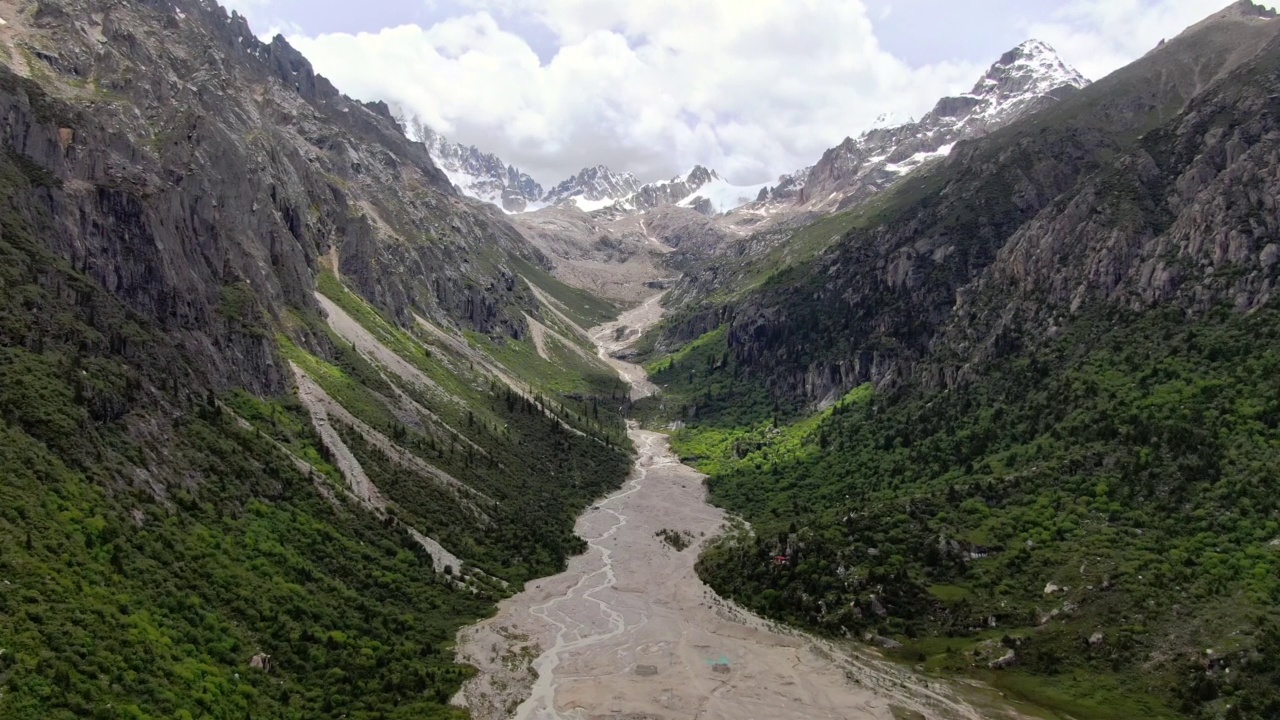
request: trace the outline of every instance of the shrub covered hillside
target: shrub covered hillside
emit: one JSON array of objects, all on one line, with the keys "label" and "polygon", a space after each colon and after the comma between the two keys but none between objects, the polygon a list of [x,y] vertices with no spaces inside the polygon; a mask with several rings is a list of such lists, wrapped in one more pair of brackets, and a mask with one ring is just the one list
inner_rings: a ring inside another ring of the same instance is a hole
[{"label": "shrub covered hillside", "polygon": [[[447,353],[403,332],[405,359],[454,384],[468,404],[432,405],[460,430],[453,438],[441,434],[427,412],[413,420],[386,400],[396,392],[423,394],[422,389],[366,359],[314,319],[303,319],[333,356],[328,362],[295,347],[288,354],[327,370],[320,381],[352,408],[351,413],[421,461],[486,494],[482,512],[465,511],[451,492],[362,438],[349,424],[335,423],[363,468],[392,504],[381,514],[345,496],[347,480],[296,398],[182,388],[175,379],[194,375],[190,359],[153,324],[124,306],[37,242],[52,230],[49,216],[21,208],[48,178],[8,157],[0,161],[0,540],[0,715],[7,718],[171,717],[454,717],[444,706],[467,672],[452,663],[451,641],[458,627],[482,616],[527,578],[557,571],[581,543],[571,532],[573,517],[597,495],[618,484],[630,466],[609,389],[598,401],[597,420],[586,420],[546,398],[572,425],[489,379],[469,387],[444,369]],[[407,523],[466,561],[435,573],[433,559],[405,529]],[[270,657],[267,672],[249,667],[259,653]],[[262,323],[249,313],[236,322]]]},{"label": "shrub covered hillside", "polygon": [[[1077,717],[1151,717],[1234,709],[1244,717],[1274,717],[1280,706],[1280,525],[1276,473],[1280,460],[1280,309],[1269,308],[1246,318],[1222,312],[1190,325],[1170,315],[1089,317],[1048,348],[1001,362],[970,386],[934,395],[876,396],[868,387],[806,424],[776,427],[771,420],[733,430],[695,427],[677,434],[676,449],[709,471],[712,499],[750,519],[753,530],[731,535],[703,558],[700,572],[715,588],[768,615],[841,636],[884,636],[905,644],[899,656],[938,670],[985,670],[1012,650],[1018,663],[996,682]],[[1066,698],[1053,695],[1065,677],[1073,680]]]},{"label": "shrub covered hillside", "polygon": [[[281,39],[265,46],[241,19],[208,2],[116,3],[47,0],[5,15],[0,96],[6,122],[0,130],[0,718],[166,718],[461,718],[447,703],[471,670],[453,663],[452,638],[532,577],[557,572],[584,544],[572,532],[574,519],[593,499],[620,484],[632,463],[619,410],[626,393],[560,308],[571,303],[581,323],[598,322],[614,309],[555,282],[545,271],[546,260],[500,219],[458,197],[419,145],[409,143],[384,107],[362,105],[340,95]],[[537,321],[561,337],[536,346],[528,330]]]},{"label": "shrub covered hillside", "polygon": [[[764,613],[836,636],[865,639],[929,670],[973,673],[1070,718],[1270,718],[1280,716],[1280,341],[1280,222],[1275,210],[1280,191],[1280,27],[1271,13],[1241,2],[1055,108],[962,147],[938,168],[927,168],[892,188],[816,258],[774,272],[710,312],[682,306],[666,329],[668,340],[714,317],[721,326],[650,366],[667,395],[642,408],[650,422],[684,421],[673,442],[680,453],[708,473],[713,499],[749,522],[705,554],[700,572],[716,589]],[[1214,67],[1217,79],[1160,96],[1161,83],[1186,80],[1176,67]],[[1248,26],[1258,47],[1224,52]]]}]

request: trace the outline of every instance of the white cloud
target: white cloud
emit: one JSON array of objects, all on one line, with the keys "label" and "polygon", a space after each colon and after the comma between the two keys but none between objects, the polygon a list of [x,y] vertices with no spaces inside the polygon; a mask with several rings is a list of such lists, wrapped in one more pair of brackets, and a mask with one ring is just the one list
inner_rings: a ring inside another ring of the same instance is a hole
[{"label": "white cloud", "polygon": [[229,12],[234,10],[247,17],[252,12],[267,8],[271,5],[272,0],[218,0]]},{"label": "white cloud", "polygon": [[[398,103],[455,139],[476,144],[535,174],[543,183],[554,182],[588,164],[602,163],[652,179],[673,175],[696,163],[708,164],[738,183],[762,181],[815,161],[823,151],[888,111],[919,115],[943,94],[968,88],[988,63],[948,63],[912,69],[880,48],[863,3],[852,0],[469,0],[468,14],[425,27],[407,25],[373,34],[289,37],[343,91],[365,99],[379,98]],[[517,29],[544,28],[559,46],[543,61]]]},{"label": "white cloud", "polygon": [[[898,4],[879,1],[873,14],[862,0],[453,0],[454,16],[427,27],[406,25],[370,34],[329,34],[308,38],[292,33],[289,39],[344,91],[363,99],[382,99],[401,106],[454,139],[492,151],[549,185],[590,164],[602,163],[652,179],[671,176],[698,162],[715,168],[732,181],[745,184],[767,180],[816,161],[822,152],[887,112],[918,117],[943,95],[965,90],[1006,47],[991,47],[982,33],[962,45],[966,59],[913,68],[883,49],[871,19]],[[1042,9],[1046,20],[1021,26],[1022,36],[1048,41],[1087,76],[1097,79],[1221,7],[1226,0],[1055,0]],[[272,0],[237,0],[251,5]],[[998,13],[999,3],[982,12]]]},{"label": "white cloud", "polygon": [[301,32],[301,26],[295,23],[278,19],[272,15],[275,9],[275,0],[218,0],[228,12],[234,11],[247,18],[259,39],[268,42],[277,34],[290,35]]},{"label": "white cloud", "polygon": [[[1055,46],[1067,62],[1073,64],[1087,77],[1098,79],[1141,56],[1154,47],[1163,39],[1172,38],[1189,26],[1224,8],[1227,0],[1073,0],[1053,13],[1048,21],[1030,24],[1027,28],[1027,34],[1041,39]],[[1278,3],[1272,0],[1255,3],[1275,9]]]}]

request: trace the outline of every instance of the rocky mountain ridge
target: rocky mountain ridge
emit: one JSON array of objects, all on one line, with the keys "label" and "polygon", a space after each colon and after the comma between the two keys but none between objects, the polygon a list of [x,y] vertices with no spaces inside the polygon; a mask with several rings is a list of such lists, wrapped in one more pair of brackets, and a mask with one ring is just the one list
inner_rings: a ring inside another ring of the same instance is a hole
[{"label": "rocky mountain ridge", "polygon": [[[607,200],[571,206],[590,211],[590,219],[572,219],[557,211],[545,218],[528,217],[516,221],[518,227],[531,229],[530,239],[552,258],[563,279],[612,297],[623,297],[616,277],[634,275],[621,267],[654,252],[668,253],[662,263],[692,272],[676,286],[675,299],[699,293],[688,286],[704,282],[720,286],[737,264],[772,264],[772,254],[808,224],[843,205],[857,206],[897,183],[913,171],[942,160],[957,139],[977,137],[1054,104],[1088,82],[1064,64],[1047,44],[1029,40],[1003,55],[975,84],[972,93],[940,101],[932,112],[916,123],[885,114],[877,120],[874,128],[826,153],[820,164],[783,177],[773,186],[738,187],[724,181],[715,171],[699,165],[667,181],[648,184],[612,203]],[[698,230],[671,235],[672,245],[660,230],[687,208],[709,219],[714,228],[681,220],[676,226]],[[551,240],[548,227],[573,238],[571,252],[563,240]],[[645,260],[653,278],[664,276]],[[654,213],[660,208],[672,208],[659,219]],[[581,263],[587,256],[595,258],[588,266]],[[819,193],[826,201],[814,201]]]},{"label": "rocky mountain ridge", "polygon": [[678,175],[666,181],[660,181],[643,185],[633,194],[620,198],[610,207],[611,211],[624,213],[641,212],[663,205],[675,205],[687,201],[699,190],[707,184],[720,180],[719,174],[698,164],[682,175]]},{"label": "rocky mountain ridge", "polygon": [[637,178],[629,172],[615,173],[605,166],[599,165],[593,167],[585,168],[576,175],[563,181],[548,191],[542,201],[547,205],[573,204],[580,209],[589,212],[604,207],[639,190],[641,184]]},{"label": "rocky mountain ridge", "polygon": [[475,146],[466,146],[454,143],[425,125],[411,122],[416,140],[424,143],[434,162],[463,194],[499,207],[508,213],[518,213],[540,208],[545,194],[541,185],[531,177],[492,154],[484,152]]},{"label": "rocky mountain ridge", "polygon": [[687,172],[668,180],[646,184],[633,194],[619,199],[604,210],[604,215],[615,217],[642,213],[664,206],[676,206],[690,208],[706,216],[715,216],[729,212],[749,202],[760,193],[762,186],[737,186],[721,178],[717,172],[697,164]]},{"label": "rocky mountain ridge", "polygon": [[511,214],[530,212],[553,206],[574,207],[585,212],[604,211],[606,216],[615,217],[641,213],[665,205],[678,205],[692,208],[705,215],[722,214],[749,202],[761,192],[762,186],[736,186],[725,181],[714,171],[699,165],[669,180],[641,184],[631,172],[616,173],[602,165],[586,168],[546,191],[534,179],[498,158],[475,147],[450,142],[443,136],[427,127],[411,122],[415,136],[422,137],[434,161],[464,195],[492,204]]},{"label": "rocky mountain ridge", "polygon": [[[1194,129],[1199,107],[1221,104],[1220,95],[1199,97],[1211,87],[1223,94],[1227,75],[1254,72],[1253,94],[1244,107],[1260,104],[1267,49],[1280,30],[1270,11],[1242,2],[1173,38],[1132,65],[980,139],[960,142],[949,156],[885,190],[870,207],[855,208],[814,225],[824,242],[836,240],[810,260],[786,261],[772,253],[738,278],[724,261],[710,260],[676,294],[684,306],[666,341],[675,345],[727,323],[730,345],[744,363],[758,368],[776,396],[821,406],[864,381],[887,387],[921,382],[945,388],[966,375],[971,352],[1000,347],[1008,319],[995,323],[986,339],[956,344],[956,365],[948,369],[918,362],[927,355],[941,356],[943,324],[972,329],[976,324],[967,312],[990,272],[1002,277],[1040,277],[1043,284],[1076,288],[1075,292],[1059,291],[1057,313],[1071,313],[1090,297],[1082,288],[1108,277],[1106,297],[1121,287],[1152,298],[1201,296],[1222,303],[1225,286],[1206,275],[1191,284],[1201,290],[1174,292],[1188,277],[1164,257],[1173,246],[1145,243],[1143,236],[1158,237],[1174,216],[1167,207],[1143,206],[1133,218],[1160,218],[1158,229],[1137,223],[1125,249],[1099,247],[1096,254],[1036,255],[1044,264],[1036,274],[1026,267],[1026,234],[1054,226],[1048,215],[1074,207],[1054,232],[1075,232],[1090,226],[1080,208],[1095,204],[1098,191],[1085,181],[1101,170],[1113,182],[1168,182],[1168,159],[1149,160],[1133,145],[1141,135],[1163,125],[1166,132]],[[1269,294],[1267,277],[1250,270],[1230,304],[1250,307]],[[1245,265],[1263,263],[1273,252],[1247,243],[1235,252],[1221,246],[1221,239],[1207,245]],[[760,289],[722,305],[698,300],[741,284],[761,284]],[[1234,140],[1229,158],[1243,160],[1247,148],[1266,139],[1264,131]],[[793,247],[806,230],[782,229],[772,243],[779,253]],[[1053,327],[1061,321],[1042,301],[1030,326]],[[800,338],[798,311],[825,319]],[[1192,163],[1189,171],[1196,187],[1225,170],[1209,172]],[[1197,216],[1209,212],[1208,193],[1179,212]],[[1212,158],[1225,151],[1224,139],[1215,139],[1202,151]],[[1259,183],[1268,178],[1264,163],[1246,176]],[[1134,188],[1132,197],[1159,197],[1162,190]],[[1089,242],[1051,243],[1071,254]],[[981,306],[998,318],[1002,301],[989,300]],[[1132,258],[1142,269],[1119,270],[1119,258]],[[840,347],[816,351],[832,342],[820,338],[845,338]],[[1078,276],[1065,274],[1057,261],[1078,269]],[[849,268],[877,268],[872,274],[849,272]],[[1137,273],[1122,284],[1115,273]]]},{"label": "rocky mountain ridge", "polygon": [[756,202],[741,209],[742,214],[769,214],[800,211],[829,212],[858,203],[879,192],[922,165],[945,157],[958,141],[979,137],[1054,103],[1089,84],[1085,78],[1064,63],[1049,45],[1033,38],[1012,49],[994,63],[969,93],[940,100],[930,112],[919,120],[891,126],[893,118],[884,116],[873,128],[827,151],[816,165],[781,177],[776,184],[762,190]]},{"label": "rocky mountain ridge", "polygon": [[761,257],[739,265],[726,256],[694,267],[669,299],[668,326],[641,348],[665,397],[641,409],[651,424],[674,428],[673,447],[706,473],[713,500],[742,515],[748,527],[706,550],[700,573],[717,591],[773,618],[841,637],[861,637],[905,661],[1014,684],[1035,677],[1028,701],[1048,700],[1070,716],[1148,717],[1268,720],[1280,714],[1280,558],[1274,553],[1279,512],[1272,469],[1280,462],[1280,360],[1274,352],[1280,332],[1280,17],[1250,2],[1239,2],[1183,32],[1123,69],[983,137],[958,142],[947,157],[922,166],[870,199],[778,232]]},{"label": "rocky mountain ridge", "polygon": [[[957,141],[978,137],[1057,102],[1088,82],[1066,65],[1048,45],[1031,39],[1006,53],[978,80],[970,93],[942,100],[919,122],[883,115],[871,129],[826,152],[817,165],[783,176],[770,185],[736,186],[724,181],[715,171],[699,165],[669,180],[641,185],[632,175],[615,173],[604,167],[588,168],[554,188],[534,204],[525,193],[526,209],[565,205],[600,216],[590,223],[613,242],[628,243],[643,252],[644,234],[634,233],[628,241],[629,216],[643,217],[658,207],[673,206],[691,209],[714,220],[722,229],[698,234],[708,244],[686,243],[672,260],[697,263],[704,255],[736,254],[744,256],[764,256],[793,230],[822,215],[867,200],[920,167],[944,158]],[[507,169],[495,162],[492,185],[502,186]],[[534,242],[547,251],[546,234],[535,231]],[[556,225],[561,220],[550,218],[540,225]],[[621,223],[617,234],[609,230],[612,223]],[[522,201],[507,201],[509,211]]]},{"label": "rocky mountain ridge", "polygon": [[[210,327],[222,286],[244,281],[263,310],[277,318],[286,304],[312,308],[310,275],[326,266],[396,317],[407,318],[414,312],[471,325],[483,332],[520,331],[522,320],[505,310],[514,276],[491,263],[462,264],[457,252],[481,253],[481,245],[540,264],[546,261],[509,225],[461,200],[422,145],[409,141],[385,104],[361,104],[342,95],[281,37],[263,44],[242,16],[199,1],[191,8],[162,4],[129,10],[69,1],[40,3],[28,21],[12,1],[0,9],[10,19],[0,32],[13,57],[12,69],[66,103],[65,128],[45,139],[14,137],[17,146],[41,153],[39,161],[69,180],[54,201],[77,209],[56,213],[82,217],[101,234],[117,224],[154,224],[167,228],[145,258],[68,234],[66,251],[74,263],[146,314],[188,327]],[[82,188],[105,184],[129,212],[90,223],[101,212]],[[14,98],[24,123],[11,125],[15,132],[39,132],[41,115]],[[118,146],[131,148],[113,151],[130,160],[95,161],[98,151]],[[96,21],[82,28],[70,19],[79,13]],[[247,179],[231,168],[242,165],[259,170]],[[390,268],[419,268],[420,281]],[[156,27],[173,37],[172,47],[160,43]],[[243,379],[265,377],[254,368]],[[439,274],[426,271],[430,267],[452,268]],[[58,50],[32,52],[47,44]],[[154,68],[175,68],[171,76]]]}]

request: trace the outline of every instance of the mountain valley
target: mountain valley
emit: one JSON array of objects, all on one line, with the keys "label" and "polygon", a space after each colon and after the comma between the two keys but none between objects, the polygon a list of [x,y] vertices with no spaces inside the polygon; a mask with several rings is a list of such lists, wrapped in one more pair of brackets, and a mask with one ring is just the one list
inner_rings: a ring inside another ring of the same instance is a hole
[{"label": "mountain valley", "polygon": [[1036,39],[1005,52],[967,93],[941,98],[920,120],[885,118],[775,181],[738,185],[703,164],[663,181],[595,164],[550,187],[483,148],[454,143],[393,103],[347,97],[280,35],[267,42],[213,0],[0,0],[0,716],[7,718],[704,718],[759,717],[1254,720],[1280,716],[1280,16],[1247,0],[1236,2],[1092,83]]}]

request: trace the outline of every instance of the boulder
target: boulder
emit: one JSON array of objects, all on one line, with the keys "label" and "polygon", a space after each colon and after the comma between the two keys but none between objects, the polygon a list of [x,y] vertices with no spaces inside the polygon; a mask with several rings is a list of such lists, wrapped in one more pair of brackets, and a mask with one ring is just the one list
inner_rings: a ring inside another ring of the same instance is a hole
[{"label": "boulder", "polygon": [[870,597],[869,602],[872,612],[876,614],[879,617],[884,618],[888,616],[888,611],[875,595]]},{"label": "boulder", "polygon": [[904,648],[903,644],[891,638],[883,636],[874,635],[870,638],[872,643],[881,648],[889,650],[895,650]]},{"label": "boulder", "polygon": [[1016,652],[1010,649],[1005,655],[989,663],[989,669],[1004,669],[1013,666],[1017,660]]}]

